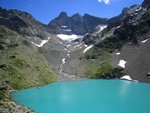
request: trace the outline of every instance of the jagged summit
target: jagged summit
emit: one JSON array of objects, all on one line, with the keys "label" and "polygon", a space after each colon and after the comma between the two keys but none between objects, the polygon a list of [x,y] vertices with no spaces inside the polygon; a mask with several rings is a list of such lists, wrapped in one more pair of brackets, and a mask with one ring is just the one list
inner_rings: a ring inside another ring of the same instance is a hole
[{"label": "jagged summit", "polygon": [[72,15],[72,17],[80,17],[82,16],[78,13],[74,13],[76,14]]},{"label": "jagged summit", "polygon": [[63,11],[63,12],[60,13],[59,17],[68,17],[67,13]]},{"label": "jagged summit", "polygon": [[61,12],[60,15],[53,20],[48,24],[49,27],[53,29],[56,34],[70,34],[83,35],[94,30],[95,27],[100,24],[107,24],[107,19],[105,18],[100,18],[92,16],[88,14],[86,14],[83,16],[82,16],[78,13],[75,14],[69,17],[67,16],[66,12]]}]

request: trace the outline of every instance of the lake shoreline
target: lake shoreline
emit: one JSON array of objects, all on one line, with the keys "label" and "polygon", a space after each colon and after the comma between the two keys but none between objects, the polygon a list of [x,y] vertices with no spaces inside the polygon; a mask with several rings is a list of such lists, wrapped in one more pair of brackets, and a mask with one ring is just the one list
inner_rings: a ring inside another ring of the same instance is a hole
[{"label": "lake shoreline", "polygon": [[[56,109],[54,108],[56,108],[51,101],[51,100],[52,99],[53,101],[56,99],[56,100],[60,101],[69,102],[78,102],[79,101],[72,101],[73,98],[74,100],[75,94],[75,93],[71,93],[72,91],[74,92],[75,89],[80,90],[82,93],[78,93],[80,94],[77,94],[81,100],[81,102],[84,102],[89,101],[89,97],[90,98],[90,102],[94,100],[91,98],[93,98],[92,94],[97,94],[96,92],[99,91],[98,95],[100,94],[101,96],[97,96],[99,97],[93,101],[96,101],[97,101],[98,98],[99,100],[98,102],[100,102],[101,98],[105,98],[103,94],[103,88],[104,90],[108,95],[108,92],[114,93],[113,95],[112,93],[112,98],[110,100],[106,95],[106,99],[108,103],[115,95],[119,94],[121,97],[115,97],[122,100],[122,93],[124,92],[124,97],[125,95],[127,99],[128,97],[127,103],[129,99],[130,100],[129,98],[133,99],[134,98],[134,94],[132,94],[133,97],[130,97],[128,92],[129,91],[133,92],[133,90],[136,90],[135,93],[139,92],[141,88],[145,91],[144,89],[150,88],[150,86],[146,84],[142,84],[139,82],[130,81],[126,80],[115,79],[111,80],[105,79],[101,80],[97,79],[85,79],[87,80],[74,81],[74,83],[72,82],[55,82],[46,86],[40,87],[41,88],[36,87],[32,89],[25,89],[27,90],[17,92],[13,94],[13,98],[16,96],[15,102],[16,100],[17,104],[20,99],[23,103],[21,104],[28,106],[24,103],[31,103],[29,104],[28,108],[30,105],[37,106],[37,103],[40,102],[39,97],[45,98],[44,100],[41,100],[45,102],[41,105],[43,105],[43,107],[39,108],[39,106],[37,111],[35,108],[37,107],[34,107],[34,110],[37,112],[41,113],[46,113],[48,112],[44,109],[51,109],[51,112],[60,113],[60,111]],[[89,91],[85,93],[89,95],[88,98],[82,98],[86,96],[83,94],[81,94],[84,92],[86,92],[82,90],[84,89],[87,91]],[[72,110],[76,104],[77,103],[70,103],[71,107],[73,107]],[[45,101],[48,100],[49,106],[45,108],[47,105]],[[140,101],[145,101],[145,98],[144,100],[140,97],[139,100]],[[64,113],[63,111],[66,111],[66,106],[61,112]],[[145,94],[146,93],[141,92],[140,91],[141,95]],[[135,88],[135,86],[139,86],[139,89]],[[80,113],[81,109],[85,107],[81,107],[79,111],[79,113]],[[28,99],[32,99],[32,101],[30,102],[28,100]],[[132,105],[133,105],[132,101],[131,103],[128,103]],[[67,112],[69,111],[65,112],[65,113],[69,113],[71,111]],[[60,92],[58,93],[54,92],[56,91]],[[46,96],[47,94],[52,96]],[[51,99],[45,99],[50,97]],[[90,111],[92,109],[88,107]],[[64,106],[62,105],[66,104],[68,103],[65,103],[61,105]],[[90,91],[93,89],[95,91]],[[19,94],[20,96],[18,97],[17,95]],[[53,108],[48,108],[51,106]],[[72,99],[69,101],[68,100],[68,99]],[[43,110],[45,110],[42,112],[40,111]],[[55,98],[55,94],[56,96],[57,94],[56,98]],[[133,110],[129,109],[127,110],[131,110],[131,111]],[[61,93],[62,91],[62,94],[58,94]],[[75,112],[72,113],[76,113],[76,110]],[[54,90],[54,91],[52,90],[53,88]],[[79,92],[81,92],[80,91],[76,91]],[[36,97],[36,99],[33,98]],[[149,102],[149,100],[146,101]],[[122,106],[121,109],[123,109]],[[86,111],[86,109],[83,110]],[[102,90],[97,90],[100,89]],[[48,91],[43,91],[46,90]],[[27,96],[22,96],[25,95]],[[39,95],[41,96],[36,96]],[[32,96],[34,97],[29,97]],[[64,100],[66,100],[67,98],[67,101]],[[86,99],[88,100],[83,100]],[[33,108],[33,107],[29,107],[32,108]],[[54,111],[56,110],[57,112]],[[90,88],[89,86],[90,84]],[[65,94],[64,92],[65,90]],[[29,96],[28,94],[29,92]]]},{"label": "lake shoreline", "polygon": [[[140,82],[136,80],[131,80],[133,79],[129,80],[131,79],[120,79],[122,78],[118,79],[117,78],[115,79],[92,79],[82,78],[77,80],[71,81],[56,81],[48,84],[51,84],[59,82],[75,82],[87,80],[124,80],[133,82],[146,83],[148,82]],[[26,110],[24,111],[28,111],[30,113],[35,113],[31,110],[33,109],[28,108],[17,103],[11,98],[10,98],[9,102],[11,103],[15,103],[13,105],[19,108],[20,107],[24,109]],[[19,91],[21,90],[19,90],[11,90],[13,89],[10,90],[7,92],[10,97],[11,97],[11,93],[13,93]],[[31,88],[40,88],[46,85],[49,85],[47,84],[43,84],[45,85],[31,87],[22,89],[20,89],[23,90]]]}]

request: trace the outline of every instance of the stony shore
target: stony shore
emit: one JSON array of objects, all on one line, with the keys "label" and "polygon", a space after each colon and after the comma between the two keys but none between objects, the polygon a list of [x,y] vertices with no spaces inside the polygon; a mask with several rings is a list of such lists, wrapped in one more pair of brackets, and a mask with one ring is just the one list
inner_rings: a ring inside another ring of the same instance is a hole
[{"label": "stony shore", "polygon": [[10,96],[10,94],[13,90],[14,91],[9,85],[6,84],[8,83],[2,82],[0,84],[0,113],[35,113],[33,111],[24,106],[19,105],[12,100]]}]

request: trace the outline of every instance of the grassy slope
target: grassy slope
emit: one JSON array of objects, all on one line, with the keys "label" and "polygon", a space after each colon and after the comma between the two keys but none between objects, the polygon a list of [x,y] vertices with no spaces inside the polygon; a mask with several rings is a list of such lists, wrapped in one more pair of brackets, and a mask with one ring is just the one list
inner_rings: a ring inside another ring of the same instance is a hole
[{"label": "grassy slope", "polygon": [[113,68],[111,64],[111,56],[109,52],[106,51],[108,50],[97,50],[93,48],[89,50],[85,55],[85,59],[81,60],[84,62],[87,62],[83,65],[86,65],[86,68],[84,73],[85,77],[92,77],[101,75],[107,73],[112,73],[110,72],[114,69]]},{"label": "grassy slope", "polygon": [[[8,42],[12,42],[16,44],[18,44],[18,46],[14,46],[5,48],[5,50],[0,51],[0,61],[1,59],[0,66],[1,66],[0,71],[0,81],[7,81],[9,85],[13,87],[15,89],[19,89],[26,88],[34,86],[46,84],[52,82],[56,80],[56,76],[50,67],[49,65],[48,67],[46,60],[45,60],[43,55],[38,51],[38,49],[29,44],[29,43],[18,38],[16,34],[10,31],[8,30],[10,29],[5,28],[6,33],[7,32],[9,31],[9,33],[7,33],[7,38],[4,39],[3,36],[2,38],[4,43],[8,41]],[[5,36],[6,38],[6,36],[5,32],[3,32]],[[2,35],[2,33],[1,32],[1,37]],[[1,42],[2,44],[2,39]],[[11,44],[6,44],[9,45]],[[27,45],[29,46],[26,46]]]},{"label": "grassy slope", "polygon": [[[32,49],[24,46],[21,47],[15,48],[10,48],[6,50],[2,53],[3,52],[0,52],[1,56],[0,57],[1,60],[0,65],[4,65],[2,66],[4,67],[0,68],[0,81],[8,81],[8,84],[14,88],[15,89],[19,89],[26,88],[34,86],[46,84],[52,82],[56,79],[54,74],[50,67],[46,65],[46,62],[42,54],[41,55],[38,51],[30,50]],[[14,57],[16,58],[13,58]]]},{"label": "grassy slope", "polygon": [[109,50],[103,49],[96,49],[95,47],[89,50],[85,53],[83,54],[82,50],[81,49],[73,50],[75,51],[71,52],[71,56],[68,60],[67,58],[64,69],[66,73],[72,74],[76,76],[87,78],[99,78],[103,77],[101,75],[107,74],[111,74],[113,70],[115,67],[112,66],[112,62],[111,53],[110,54]]},{"label": "grassy slope", "polygon": [[[1,26],[0,27],[0,74],[0,83],[6,84],[5,85],[7,90],[0,89],[0,107],[5,109],[5,110],[10,112],[14,112],[16,106],[10,105],[12,103],[8,94],[7,91],[9,88],[10,87],[15,90],[17,90],[31,87],[36,86],[38,86],[46,84],[53,82],[57,80],[57,76],[53,71],[50,66],[46,65],[48,64],[44,57],[39,51],[39,49],[35,47],[26,41],[21,38],[18,38],[18,34],[14,32],[9,30],[7,27]],[[26,109],[21,107],[20,109]],[[0,87],[2,87],[1,84]]]}]

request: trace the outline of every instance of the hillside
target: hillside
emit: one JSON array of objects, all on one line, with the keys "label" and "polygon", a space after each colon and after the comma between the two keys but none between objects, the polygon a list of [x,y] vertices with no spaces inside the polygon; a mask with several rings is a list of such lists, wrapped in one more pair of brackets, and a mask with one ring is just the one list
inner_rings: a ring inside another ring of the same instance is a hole
[{"label": "hillside", "polygon": [[[42,27],[39,26],[39,28],[33,25],[28,25],[29,19],[25,20],[23,15],[21,14],[25,14],[26,17],[26,13],[24,13],[17,11],[9,11],[2,9],[0,11],[0,65],[0,112],[12,112],[10,113],[17,112],[28,112],[28,109],[17,105],[10,100],[9,93],[11,91],[18,90],[31,87],[44,85],[55,81],[58,79],[58,76],[51,66],[47,61],[42,53],[41,48],[39,48],[39,44],[40,46],[44,46],[40,43],[43,42],[44,38],[50,36],[50,32],[44,33],[44,34],[43,40],[42,37],[38,35],[37,29],[47,29],[47,27],[33,19],[33,17],[29,15],[31,19],[31,21],[35,21],[34,23],[38,25],[42,25]],[[37,36],[36,40],[39,40],[39,42],[34,40],[33,41],[34,36]],[[33,38],[28,39],[29,36]],[[20,15],[22,16],[18,16],[18,12]]]},{"label": "hillside", "polygon": [[[111,62],[113,67],[123,67],[125,71],[123,71],[126,75],[130,75],[133,79],[143,82],[149,82],[150,80],[148,74],[150,71],[149,64],[150,66],[149,57],[149,38],[150,24],[149,20],[150,18],[149,13],[150,15],[149,5],[147,1],[145,0],[142,5],[138,6],[139,5],[130,6],[132,7],[123,9],[122,14],[116,17],[114,17],[108,20],[110,22],[106,28],[100,32],[95,31],[89,34],[83,38],[83,40],[87,45],[91,45],[91,44],[95,45],[93,49],[95,51],[103,49],[103,50],[108,51],[111,56]],[[119,66],[119,62],[123,61],[125,66]],[[95,57],[92,52],[89,56]],[[97,57],[93,59],[97,60]],[[96,52],[98,54],[102,54],[97,52]]]}]

